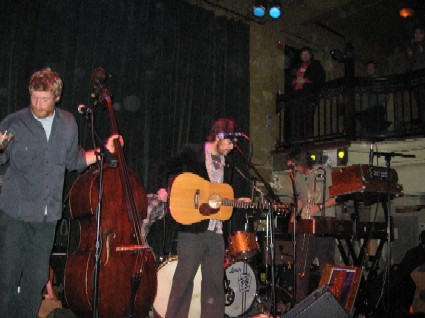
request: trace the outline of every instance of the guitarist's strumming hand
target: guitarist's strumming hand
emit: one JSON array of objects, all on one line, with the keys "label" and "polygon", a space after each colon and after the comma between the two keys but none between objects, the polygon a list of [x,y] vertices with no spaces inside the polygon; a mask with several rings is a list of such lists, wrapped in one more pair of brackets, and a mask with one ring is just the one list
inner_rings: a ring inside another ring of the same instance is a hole
[{"label": "guitarist's strumming hand", "polygon": [[158,198],[163,202],[167,202],[168,198],[168,194],[166,190],[167,189],[161,188],[157,191]]}]

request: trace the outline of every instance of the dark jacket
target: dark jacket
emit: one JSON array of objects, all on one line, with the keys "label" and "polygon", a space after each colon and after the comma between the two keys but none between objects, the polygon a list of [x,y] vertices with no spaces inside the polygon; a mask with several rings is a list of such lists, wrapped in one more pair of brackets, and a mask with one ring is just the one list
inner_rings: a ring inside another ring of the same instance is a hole
[{"label": "dark jacket", "polygon": [[[299,91],[299,93],[314,93],[314,91],[324,83],[326,78],[325,76],[325,72],[320,62],[315,60],[311,60],[311,62],[308,67],[303,77],[308,79],[313,83],[305,83],[303,86],[302,90]],[[293,70],[294,74],[294,79],[296,75],[296,73],[301,66],[303,64],[301,63],[296,66],[297,67]]]},{"label": "dark jacket", "polygon": [[[208,173],[205,164],[205,155],[204,144],[186,144],[180,152],[167,161],[165,167],[160,172],[161,183],[166,189],[171,178],[178,174],[185,172],[192,172],[209,181]],[[202,232],[208,229],[209,220],[205,220],[191,225],[181,225],[179,230],[190,232]],[[225,161],[226,163],[224,169],[224,183],[231,183],[233,175],[233,164],[230,158],[226,157]]]}]

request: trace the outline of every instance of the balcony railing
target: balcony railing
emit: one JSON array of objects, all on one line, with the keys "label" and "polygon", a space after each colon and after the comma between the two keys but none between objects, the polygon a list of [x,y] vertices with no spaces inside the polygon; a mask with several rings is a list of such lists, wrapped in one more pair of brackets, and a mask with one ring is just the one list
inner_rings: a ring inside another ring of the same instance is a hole
[{"label": "balcony railing", "polygon": [[398,139],[415,136],[424,136],[425,132],[425,70],[399,75],[373,79],[365,78],[354,78],[351,82],[343,79],[325,83],[321,88],[310,94],[299,94],[290,98],[282,94],[277,94],[276,110],[280,117],[278,148],[293,144],[309,142],[319,142],[331,140],[371,140]]}]

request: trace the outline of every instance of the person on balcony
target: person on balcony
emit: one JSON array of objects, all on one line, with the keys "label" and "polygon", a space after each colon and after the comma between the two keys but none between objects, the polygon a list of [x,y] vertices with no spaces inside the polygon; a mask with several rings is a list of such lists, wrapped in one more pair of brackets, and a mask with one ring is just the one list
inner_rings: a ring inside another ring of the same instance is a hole
[{"label": "person on balcony", "polygon": [[291,141],[298,141],[312,138],[314,134],[314,113],[318,101],[317,94],[317,90],[324,81],[325,83],[325,72],[320,62],[316,60],[314,60],[312,50],[308,47],[303,47],[300,51],[300,61],[292,71],[291,92],[289,92],[287,97],[288,103],[287,109],[290,120],[289,122],[291,126]]},{"label": "person on balcony", "polygon": [[365,86],[368,90],[368,92],[363,94],[361,100],[361,113],[362,133],[369,133],[384,132],[391,123],[386,120],[386,101],[387,97],[386,94],[372,91],[372,87],[379,85],[379,81],[377,81],[378,75],[378,67],[375,61],[372,60],[366,63],[366,69]]},{"label": "person on balcony", "polygon": [[417,70],[425,68],[425,27],[421,25],[417,25],[414,30],[414,34],[410,44],[407,49],[408,61],[408,70]]},{"label": "person on balcony", "polygon": [[[408,63],[408,71],[415,71],[420,70],[425,68],[425,27],[421,25],[417,25],[414,30],[414,36],[410,44],[407,49]],[[422,85],[418,85],[420,86],[415,87],[414,92],[418,110],[418,115],[417,119],[412,120],[413,124],[421,126],[425,123],[425,89]]]},{"label": "person on balcony", "polygon": [[312,93],[317,86],[325,81],[325,73],[323,68],[320,62],[313,59],[313,55],[312,50],[308,47],[303,47],[300,51],[300,63],[295,67],[293,72],[294,78],[292,82],[294,92]]}]

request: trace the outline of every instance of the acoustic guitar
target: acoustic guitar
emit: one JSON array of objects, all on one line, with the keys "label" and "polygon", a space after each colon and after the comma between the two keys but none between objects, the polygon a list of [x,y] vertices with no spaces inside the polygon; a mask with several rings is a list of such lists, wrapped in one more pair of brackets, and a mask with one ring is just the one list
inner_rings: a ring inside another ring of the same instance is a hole
[{"label": "acoustic guitar", "polygon": [[[233,189],[229,184],[221,183],[212,183],[195,174],[186,172],[178,175],[172,181],[169,193],[169,211],[176,222],[187,225],[209,219],[213,219],[223,221],[230,219],[233,211],[233,207],[244,209],[256,208],[257,209],[268,209],[271,203],[251,202],[246,202],[235,200]],[[271,207],[280,213],[290,213],[290,203],[272,203]],[[199,210],[206,207],[215,213],[208,215],[203,215]]]}]

